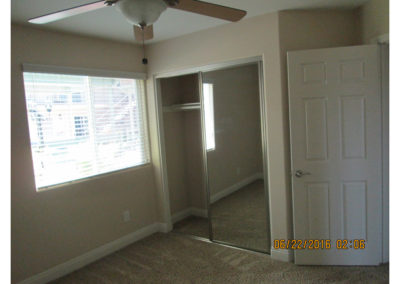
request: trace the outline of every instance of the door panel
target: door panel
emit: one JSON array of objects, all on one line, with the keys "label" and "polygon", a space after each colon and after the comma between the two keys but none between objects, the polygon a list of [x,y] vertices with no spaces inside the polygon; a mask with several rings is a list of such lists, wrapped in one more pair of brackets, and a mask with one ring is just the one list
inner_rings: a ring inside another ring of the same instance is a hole
[{"label": "door panel", "polygon": [[[378,46],[372,45],[289,52],[288,58],[290,118],[291,141],[294,238],[303,240],[312,239],[330,239],[332,245],[332,249],[302,250],[295,250],[295,263],[300,264],[356,265],[377,265],[381,259],[382,210],[381,142],[381,109],[380,78],[378,56]],[[336,249],[336,240],[349,240],[348,249]],[[361,239],[366,241],[366,249],[354,249],[354,241]],[[294,175],[298,169],[307,174],[300,177]]]},{"label": "door panel", "polygon": [[308,235],[308,239],[330,239],[329,216],[329,183],[312,183],[307,185],[308,209],[308,222],[309,226]]},{"label": "door panel", "polygon": [[358,239],[362,239],[366,240],[367,236],[366,231],[366,181],[362,182],[345,182],[342,184],[343,208],[343,216],[344,218],[342,223],[343,225],[343,239],[347,239],[351,240]]},{"label": "door panel", "polygon": [[326,160],[328,156],[327,147],[328,138],[327,135],[326,103],[326,98],[309,98],[304,100],[305,109],[306,129],[306,160]]},{"label": "door panel", "polygon": [[365,137],[365,96],[348,96],[346,97],[340,97],[340,111],[341,115],[340,120],[341,131],[342,145],[342,159],[365,159]]}]

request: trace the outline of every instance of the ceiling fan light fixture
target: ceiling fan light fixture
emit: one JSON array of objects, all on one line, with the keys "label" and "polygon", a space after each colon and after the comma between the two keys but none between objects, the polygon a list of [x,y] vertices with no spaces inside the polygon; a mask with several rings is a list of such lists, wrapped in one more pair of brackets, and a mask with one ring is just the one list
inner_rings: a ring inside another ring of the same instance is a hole
[{"label": "ceiling fan light fixture", "polygon": [[116,4],[116,9],[123,14],[130,23],[134,25],[144,26],[153,24],[160,16],[162,12],[166,10],[167,4],[162,0],[119,0]]}]

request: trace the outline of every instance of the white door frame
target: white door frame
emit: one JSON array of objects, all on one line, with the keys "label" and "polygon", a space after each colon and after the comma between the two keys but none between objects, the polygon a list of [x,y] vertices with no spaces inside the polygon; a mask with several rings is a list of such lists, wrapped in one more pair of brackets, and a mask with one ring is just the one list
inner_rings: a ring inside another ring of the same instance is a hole
[{"label": "white door frame", "polygon": [[386,33],[373,38],[369,40],[369,43],[380,45],[381,73],[381,86],[382,102],[381,100],[382,108],[382,212],[383,223],[382,226],[382,262],[385,263],[389,261],[389,188],[389,108],[390,95],[389,90],[389,52],[390,38],[389,33]]},{"label": "white door frame", "polygon": [[382,99],[381,103],[382,107],[382,212],[382,219],[382,262],[385,263],[389,261],[389,39],[387,36],[387,41],[383,42],[379,42],[381,58],[381,89]]}]

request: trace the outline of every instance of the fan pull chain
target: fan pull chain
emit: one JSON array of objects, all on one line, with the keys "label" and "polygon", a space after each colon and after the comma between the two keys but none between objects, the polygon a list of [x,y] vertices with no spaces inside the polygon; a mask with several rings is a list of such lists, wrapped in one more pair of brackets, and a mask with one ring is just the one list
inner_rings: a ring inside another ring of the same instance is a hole
[{"label": "fan pull chain", "polygon": [[148,61],[146,57],[145,56],[145,43],[144,45],[145,39],[144,40],[145,35],[144,32],[145,26],[143,26],[141,25],[142,36],[142,40],[143,56],[142,63],[145,65],[147,65]]}]

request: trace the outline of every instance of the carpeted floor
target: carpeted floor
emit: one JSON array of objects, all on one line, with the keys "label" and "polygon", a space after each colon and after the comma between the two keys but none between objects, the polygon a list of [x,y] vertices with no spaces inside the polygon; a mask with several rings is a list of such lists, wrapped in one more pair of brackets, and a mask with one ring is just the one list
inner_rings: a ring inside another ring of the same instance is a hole
[{"label": "carpeted floor", "polygon": [[[270,252],[270,235],[266,219],[267,214],[263,180],[258,180],[221,199],[211,205],[212,224],[214,239],[242,247],[266,252]],[[206,218],[192,216],[174,224],[174,232],[187,234],[205,238],[209,238],[209,226]]]},{"label": "carpeted floor", "polygon": [[186,236],[172,233],[167,234],[157,233],[81,269],[54,282],[58,284],[79,283],[89,284],[94,283],[170,283],[179,284],[194,283],[198,284],[207,283],[228,283],[232,284],[239,283],[355,283],[388,283],[389,275],[389,268],[388,264],[375,267],[354,267],[298,266],[291,263],[286,263],[273,260],[267,255],[245,251],[192,239]]}]

